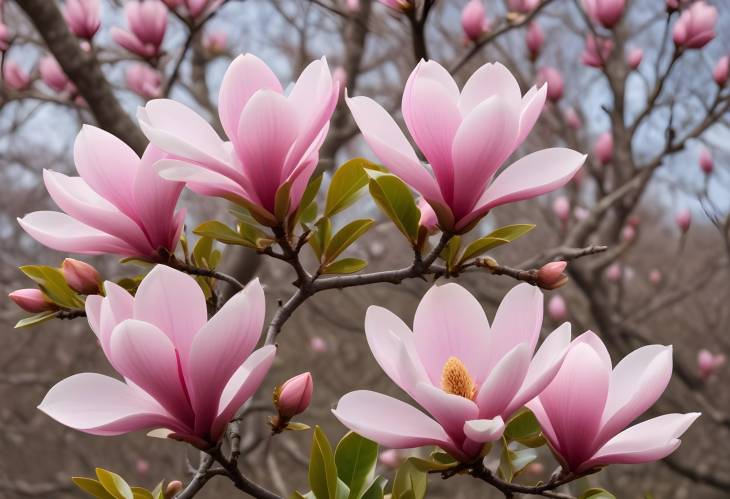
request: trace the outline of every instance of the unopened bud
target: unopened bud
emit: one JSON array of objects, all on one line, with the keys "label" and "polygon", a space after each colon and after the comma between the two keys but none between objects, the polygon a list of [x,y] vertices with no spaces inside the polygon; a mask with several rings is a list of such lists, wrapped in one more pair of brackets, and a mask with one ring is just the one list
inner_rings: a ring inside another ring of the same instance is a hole
[{"label": "unopened bud", "polygon": [[550,319],[556,322],[560,322],[566,319],[567,313],[567,307],[564,299],[560,295],[556,294],[551,297],[548,303],[547,311]]},{"label": "unopened bud", "polygon": [[698,352],[698,369],[700,377],[705,381],[714,376],[717,372],[726,362],[726,358],[724,354],[714,354],[707,349],[703,349]]},{"label": "unopened bud", "polygon": [[101,280],[101,276],[95,268],[87,263],[71,258],[65,258],[62,264],[62,272],[67,283],[73,290],[86,295],[99,294],[99,284]]},{"label": "unopened bud", "polygon": [[430,235],[438,230],[438,221],[437,216],[435,212],[431,206],[424,198],[420,198],[418,202],[418,207],[420,211],[420,216],[419,225],[424,227]]},{"label": "unopened bud", "polygon": [[55,304],[49,301],[39,289],[31,288],[27,288],[14,291],[8,295],[13,302],[19,307],[24,310],[31,313],[37,313],[50,310],[54,310],[58,308]]},{"label": "unopened bud", "polygon": [[171,499],[177,494],[182,491],[183,485],[181,481],[175,480],[168,483],[167,487],[165,488],[164,497],[167,499]]},{"label": "unopened bud", "polygon": [[555,262],[551,262],[544,265],[537,271],[537,285],[544,289],[555,289],[562,286],[567,283],[568,277],[563,272],[567,266],[567,262],[563,261],[559,261]]},{"label": "unopened bud", "polygon": [[305,411],[309,405],[312,397],[313,387],[313,382],[311,373],[305,372],[288,380],[275,390],[274,395],[274,403],[278,410],[280,419],[287,420]]}]

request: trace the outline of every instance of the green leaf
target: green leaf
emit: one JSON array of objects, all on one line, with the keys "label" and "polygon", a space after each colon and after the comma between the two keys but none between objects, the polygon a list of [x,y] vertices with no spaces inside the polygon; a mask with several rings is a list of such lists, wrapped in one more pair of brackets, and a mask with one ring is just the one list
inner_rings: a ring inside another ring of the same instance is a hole
[{"label": "green leaf", "polygon": [[56,311],[51,310],[49,311],[44,311],[22,319],[17,322],[14,327],[17,328],[22,328],[34,326],[55,318],[56,314]]},{"label": "green leaf", "polygon": [[84,304],[83,300],[68,286],[61,270],[54,267],[39,265],[20,266],[20,270],[31,279],[36,282],[49,299],[59,306],[67,308],[83,308]]},{"label": "green leaf", "polygon": [[532,230],[536,226],[533,224],[514,224],[501,227],[493,231],[485,237],[489,237],[501,239],[505,239],[510,242],[511,242],[523,236]]},{"label": "green leaf", "polygon": [[324,212],[324,216],[329,217],[344,210],[350,206],[360,198],[364,188],[368,185],[369,179],[366,169],[378,169],[377,165],[363,158],[354,158],[345,163],[335,170],[328,189]]},{"label": "green leaf", "polygon": [[144,488],[140,487],[131,487],[134,499],[155,499],[155,498],[151,492]]},{"label": "green leaf", "polygon": [[300,220],[305,223],[310,223],[315,219],[317,212],[317,207],[316,198],[322,182],[323,177],[322,173],[310,180],[302,196],[295,218],[295,222]]},{"label": "green leaf", "polygon": [[440,257],[446,262],[448,270],[454,270],[456,266],[461,243],[461,236],[453,236],[448,242],[446,246],[442,251]]},{"label": "green leaf", "polygon": [[117,499],[113,495],[109,493],[99,481],[90,478],[82,477],[72,477],[72,482],[83,491],[90,495],[99,499]]},{"label": "green leaf", "polygon": [[424,499],[427,487],[427,473],[418,467],[413,458],[409,458],[401,465],[396,474],[393,485],[392,494],[392,499]]},{"label": "green leaf", "polygon": [[604,489],[600,488],[592,488],[583,492],[577,499],[617,499],[614,495]]},{"label": "green leaf", "polygon": [[485,236],[474,241],[469,244],[464,251],[458,263],[463,263],[472,258],[474,258],[483,254],[494,248],[504,244],[508,244],[510,241],[506,239]]},{"label": "green leaf", "polygon": [[324,253],[332,238],[332,228],[330,218],[324,217],[315,224],[315,228],[313,233],[309,238],[308,242],[317,257],[317,259],[321,261]]},{"label": "green leaf", "polygon": [[286,430],[293,431],[303,431],[308,430],[312,427],[304,423],[296,422],[289,422],[285,428]]},{"label": "green leaf", "polygon": [[205,265],[205,263],[210,261],[211,252],[213,251],[213,239],[209,237],[203,236],[199,238],[194,247],[192,255],[193,261],[196,265],[196,266],[201,267]]},{"label": "green leaf", "polygon": [[371,179],[369,183],[369,189],[372,197],[381,209],[395,224],[398,229],[412,244],[416,244],[418,237],[418,225],[420,218],[420,214],[410,190],[400,179],[392,175],[383,175],[376,178]]},{"label": "green leaf", "polygon": [[528,447],[540,447],[546,443],[538,422],[533,413],[529,409],[524,409],[509,420],[505,428],[504,437],[508,442],[514,441]]},{"label": "green leaf", "polygon": [[121,476],[117,474],[102,468],[96,468],[96,474],[99,481],[109,493],[113,495],[117,499],[135,499],[131,488]]},{"label": "green leaf", "polygon": [[508,443],[504,437],[502,440],[503,443],[498,470],[499,475],[505,480],[510,482],[532,462],[538,457],[537,451],[531,448],[521,447],[517,442]]},{"label": "green leaf", "polygon": [[376,476],[362,495],[360,499],[384,499],[384,490],[388,480],[381,476]]},{"label": "green leaf", "polygon": [[432,455],[432,459],[425,459],[414,457],[409,458],[413,466],[424,472],[433,471],[443,471],[452,468],[458,464],[452,457],[450,461],[443,461],[439,458],[435,458]]},{"label": "green leaf", "polygon": [[336,499],[337,485],[337,471],[333,452],[330,444],[326,436],[319,426],[316,426],[314,430],[308,477],[312,491],[317,499]]},{"label": "green leaf", "polygon": [[324,266],[321,271],[322,274],[350,274],[358,272],[364,269],[368,264],[368,262],[364,260],[355,258],[343,258]]},{"label": "green leaf", "polygon": [[339,442],[335,451],[335,460],[339,478],[350,488],[349,499],[358,499],[364,491],[366,485],[373,476],[378,456],[378,444],[353,432],[349,432]]},{"label": "green leaf", "polygon": [[287,218],[291,204],[290,194],[292,183],[288,180],[278,188],[275,194],[274,209],[274,213],[275,217],[278,221],[283,222]]},{"label": "green leaf", "polygon": [[273,243],[273,239],[268,235],[257,227],[255,225],[240,221],[237,225],[237,230],[240,236],[247,242],[250,247],[257,249],[263,249],[269,246]]},{"label": "green leaf", "polygon": [[371,219],[360,219],[349,223],[338,231],[334,235],[324,251],[323,256],[323,263],[327,264],[331,262],[335,259],[352,244],[369,230],[375,222]]},{"label": "green leaf", "polygon": [[229,244],[251,246],[249,242],[242,236],[238,232],[219,221],[211,220],[202,223],[192,231],[197,235],[210,238],[221,242],[225,244]]}]

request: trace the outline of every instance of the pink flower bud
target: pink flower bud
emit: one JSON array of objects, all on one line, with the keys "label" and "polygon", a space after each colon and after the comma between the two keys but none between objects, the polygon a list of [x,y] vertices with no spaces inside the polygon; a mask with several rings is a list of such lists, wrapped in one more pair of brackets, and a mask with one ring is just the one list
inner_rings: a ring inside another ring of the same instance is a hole
[{"label": "pink flower bud", "polygon": [[57,306],[48,300],[40,290],[33,288],[27,288],[14,291],[8,295],[13,302],[19,307],[24,310],[31,313],[37,313],[49,310],[53,310],[57,308]]},{"label": "pink flower bud", "polygon": [[209,54],[214,56],[223,54],[227,46],[227,34],[223,31],[217,30],[219,31],[209,31],[205,33],[203,40],[203,47]]},{"label": "pink flower bud", "polygon": [[532,11],[540,4],[540,0],[508,0],[507,4],[509,12],[514,12],[522,14],[526,14]]},{"label": "pink flower bud", "polygon": [[680,4],[680,0],[666,0],[666,8],[668,12],[673,12],[679,9]]},{"label": "pink flower bud", "polygon": [[632,70],[636,70],[640,65],[642,61],[643,57],[643,49],[639,48],[632,48],[627,55],[627,64]]},{"label": "pink flower bud", "polygon": [[574,108],[570,107],[564,111],[564,118],[568,126],[576,130],[580,129],[583,125],[580,117]]},{"label": "pink flower bud", "polygon": [[309,346],[312,351],[316,353],[323,353],[328,350],[328,346],[326,341],[322,338],[318,336],[310,338]]},{"label": "pink flower bud", "polygon": [[556,198],[553,202],[552,207],[553,212],[558,219],[564,224],[567,222],[570,216],[570,212],[571,208],[569,200],[565,196],[561,196]]},{"label": "pink flower bud", "polygon": [[313,389],[313,381],[310,372],[305,372],[288,380],[280,386],[275,397],[275,404],[278,410],[280,418],[287,420],[305,411],[309,405],[311,401]]},{"label": "pink flower bud", "polygon": [[605,274],[606,278],[611,282],[618,282],[622,279],[623,271],[622,266],[618,263],[613,263],[606,269]]},{"label": "pink flower bud", "polygon": [[70,29],[77,37],[88,40],[91,40],[98,30],[101,24],[100,11],[100,0],[66,0],[63,7],[63,11],[64,17]]},{"label": "pink flower bud", "polygon": [[637,215],[632,215],[630,216],[629,216],[626,222],[627,224],[635,229],[640,225],[641,221],[640,217]]},{"label": "pink flower bud", "polygon": [[662,282],[662,275],[660,271],[656,269],[654,269],[650,271],[649,276],[649,280],[652,284],[657,285]]},{"label": "pink flower bud", "polygon": [[563,97],[564,83],[561,73],[557,69],[545,66],[538,71],[538,85],[545,83],[547,83],[547,98],[553,102],[559,101]]},{"label": "pink flower bud", "polygon": [[76,292],[88,295],[99,294],[99,284],[101,281],[101,277],[97,270],[92,266],[84,262],[70,258],[65,258],[62,264],[62,271],[67,284]]},{"label": "pink flower bud", "polygon": [[413,6],[412,0],[379,0],[380,3],[394,10],[402,12],[409,10],[414,7]]},{"label": "pink flower bud", "polygon": [[59,93],[72,89],[73,85],[53,56],[47,55],[40,60],[39,65],[39,72],[44,83],[53,90]]},{"label": "pink flower bud", "polygon": [[168,8],[158,0],[147,0],[143,2],[132,0],[125,4],[125,10],[129,31],[114,27],[111,31],[112,37],[116,43],[131,52],[145,58],[158,57],[167,26]]},{"label": "pink flower bud", "polygon": [[698,353],[697,362],[698,366],[699,376],[705,381],[715,375],[718,371],[726,362],[726,358],[724,354],[714,354],[706,349],[701,349]]},{"label": "pink flower bud", "polygon": [[567,261],[556,261],[554,262],[550,262],[542,266],[537,273],[537,285],[545,289],[555,289],[564,285],[567,281],[567,277],[563,272],[567,266]]},{"label": "pink flower bud", "polygon": [[705,174],[709,175],[713,172],[714,166],[714,161],[712,156],[710,152],[707,148],[702,148],[699,158],[699,164],[701,169]]},{"label": "pink flower bud", "polygon": [[4,23],[0,22],[0,51],[4,51],[8,49],[10,42],[11,38],[11,34],[8,28]]},{"label": "pink flower bud", "polygon": [[545,472],[545,467],[542,463],[538,462],[531,462],[525,469],[525,473],[535,476],[542,476]]},{"label": "pink flower bud", "polygon": [[673,40],[676,45],[689,49],[699,49],[703,47],[716,37],[715,26],[717,21],[718,13],[716,8],[707,4],[703,1],[698,1],[690,5],[681,15],[675,24],[673,30]]},{"label": "pink flower bud", "polygon": [[431,206],[424,198],[420,198],[417,203],[421,214],[420,216],[419,225],[423,226],[430,234],[438,230],[438,221],[437,216],[435,212]]},{"label": "pink flower bud", "polygon": [[150,468],[149,462],[144,459],[139,458],[136,462],[136,469],[139,474],[144,475],[148,473]]},{"label": "pink flower bud", "polygon": [[178,480],[170,481],[164,491],[165,499],[172,499],[176,495],[183,490],[183,486],[182,482]]},{"label": "pink flower bud", "polygon": [[536,60],[541,50],[545,37],[543,32],[538,23],[534,22],[531,22],[528,27],[526,37],[526,44],[532,61]]},{"label": "pink flower bud", "polygon": [[217,8],[222,2],[222,0],[183,0],[182,4],[184,4],[188,14],[193,19],[197,19],[207,15]]},{"label": "pink flower bud", "polygon": [[584,50],[581,55],[581,62],[585,65],[592,67],[602,68],[613,50],[614,46],[612,39],[602,38],[597,38],[590,34],[586,39]]},{"label": "pink flower bud", "polygon": [[718,60],[713,70],[713,78],[718,85],[722,87],[727,83],[729,73],[730,69],[730,56],[726,55]]},{"label": "pink flower bud", "polygon": [[692,217],[690,209],[683,209],[678,212],[675,216],[675,223],[682,233],[686,233],[689,229],[691,225]]},{"label": "pink flower bud", "polygon": [[636,235],[636,231],[634,227],[630,225],[626,225],[622,230],[621,235],[622,240],[627,243],[632,241],[635,239]]},{"label": "pink flower bud", "polygon": [[588,16],[597,21],[606,28],[611,29],[621,20],[625,6],[625,0],[583,0],[583,5]]},{"label": "pink flower bud", "polygon": [[347,85],[348,76],[346,70],[341,66],[337,66],[332,73],[333,79],[339,86],[341,96],[342,95]]},{"label": "pink flower bud", "polygon": [[564,321],[567,316],[567,307],[564,299],[560,295],[556,294],[549,299],[547,310],[549,318],[556,322]]},{"label": "pink flower bud", "polygon": [[31,80],[29,76],[18,64],[11,60],[7,60],[3,66],[3,79],[5,86],[16,91],[21,91],[27,89],[30,85]]},{"label": "pink flower bud", "polygon": [[586,219],[589,215],[590,214],[588,210],[582,207],[579,206],[575,208],[574,207],[573,214],[576,219],[577,220],[581,221]]},{"label": "pink flower bud", "polygon": [[137,63],[128,67],[126,71],[126,84],[129,89],[145,99],[152,99],[160,96],[161,90],[161,77],[160,73],[146,64],[141,63]]},{"label": "pink flower bud", "polygon": [[462,27],[466,38],[472,41],[476,41],[480,38],[482,34],[488,30],[489,26],[484,7],[481,0],[470,0],[465,6],[462,12],[461,21]]},{"label": "pink flower bud", "polygon": [[360,1],[358,0],[346,0],[346,7],[348,11],[352,13],[359,12],[360,8]]},{"label": "pink flower bud", "polygon": [[597,159],[604,165],[608,164],[612,160],[614,147],[612,134],[609,132],[605,132],[599,136],[594,146],[593,152]]},{"label": "pink flower bud", "polygon": [[403,458],[398,450],[394,449],[388,449],[381,452],[378,458],[381,464],[388,468],[393,469],[397,469],[403,461]]}]

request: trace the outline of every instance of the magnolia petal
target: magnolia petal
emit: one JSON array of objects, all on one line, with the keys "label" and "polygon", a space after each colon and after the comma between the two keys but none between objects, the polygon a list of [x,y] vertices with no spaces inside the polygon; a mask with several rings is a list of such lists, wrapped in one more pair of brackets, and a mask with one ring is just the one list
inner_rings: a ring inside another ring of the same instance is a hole
[{"label": "magnolia petal", "polygon": [[441,389],[427,383],[420,383],[415,387],[414,397],[418,402],[441,426],[456,443],[463,441],[464,436],[463,431],[465,421],[477,418],[479,414],[479,409],[473,401],[458,395],[447,393]]},{"label": "magnolia petal", "polygon": [[532,354],[532,350],[528,344],[522,343],[516,346],[499,360],[482,385],[476,397],[476,402],[479,407],[479,417],[485,419],[491,419],[500,415],[507,417],[505,410],[511,402],[522,384],[528,371]]},{"label": "magnolia petal", "polygon": [[496,96],[500,97],[513,114],[519,109],[522,97],[518,82],[507,68],[500,63],[486,63],[474,72],[467,81],[462,89],[458,104],[461,115],[465,118],[482,103],[491,97]]},{"label": "magnolia petal", "polygon": [[492,442],[498,440],[504,432],[505,426],[503,419],[499,416],[492,419],[479,419],[467,421],[464,423],[463,430],[467,437],[475,442],[482,443]]}]

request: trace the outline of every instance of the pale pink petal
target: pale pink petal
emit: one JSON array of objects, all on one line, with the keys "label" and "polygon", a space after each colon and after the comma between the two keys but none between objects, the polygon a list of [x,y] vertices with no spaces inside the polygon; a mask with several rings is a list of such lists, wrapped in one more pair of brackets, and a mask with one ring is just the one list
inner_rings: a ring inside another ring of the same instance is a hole
[{"label": "pale pink petal", "polygon": [[545,103],[547,95],[547,85],[542,85],[539,89],[532,87],[525,95],[522,99],[522,108],[519,120],[519,133],[516,141],[513,147],[519,147],[533,128],[541,113]]},{"label": "pale pink petal", "polygon": [[104,297],[100,295],[91,295],[86,297],[84,305],[86,313],[87,320],[92,330],[99,340],[101,342],[101,328],[100,324],[101,318],[101,309]]},{"label": "pale pink petal", "polygon": [[461,114],[465,119],[480,104],[491,97],[497,95],[504,101],[506,107],[514,113],[519,110],[522,97],[518,83],[510,71],[503,65],[499,63],[486,63],[472,74],[463,87],[458,103]]},{"label": "pale pink petal", "polygon": [[110,281],[104,281],[105,296],[101,304],[100,312],[98,337],[103,351],[112,365],[114,367],[113,357],[111,353],[110,343],[111,335],[116,326],[125,320],[133,318],[134,300],[130,293],[120,286]]},{"label": "pale pink petal", "polygon": [[463,430],[467,437],[471,440],[480,443],[492,442],[498,440],[503,434],[505,427],[504,420],[499,416],[497,416],[493,419],[482,419],[466,421],[464,425]]},{"label": "pale pink petal", "polygon": [[491,371],[477,393],[476,402],[479,408],[479,419],[491,419],[501,415],[508,416],[505,410],[508,406],[520,388],[528,371],[532,354],[532,348],[527,343],[521,343],[515,347],[501,358]]},{"label": "pale pink petal", "polygon": [[256,204],[260,204],[255,194],[245,191],[242,186],[229,178],[199,165],[185,161],[170,159],[157,161],[154,166],[161,178],[171,181],[185,182],[188,188],[201,195],[229,198],[238,197]]},{"label": "pale pink petal", "polygon": [[461,443],[464,438],[463,428],[465,421],[479,418],[479,409],[473,401],[458,395],[450,394],[428,383],[420,383],[415,387],[414,398],[439,424],[455,443]]},{"label": "pale pink petal", "polygon": [[533,399],[526,404],[527,408],[534,414],[539,424],[543,434],[548,441],[553,450],[560,454],[560,444],[549,417],[540,401],[539,397]]},{"label": "pale pink petal", "polygon": [[572,343],[573,346],[583,343],[587,344],[598,354],[604,369],[611,371],[613,366],[610,355],[605,345],[598,335],[592,331],[587,331],[574,339]]}]

